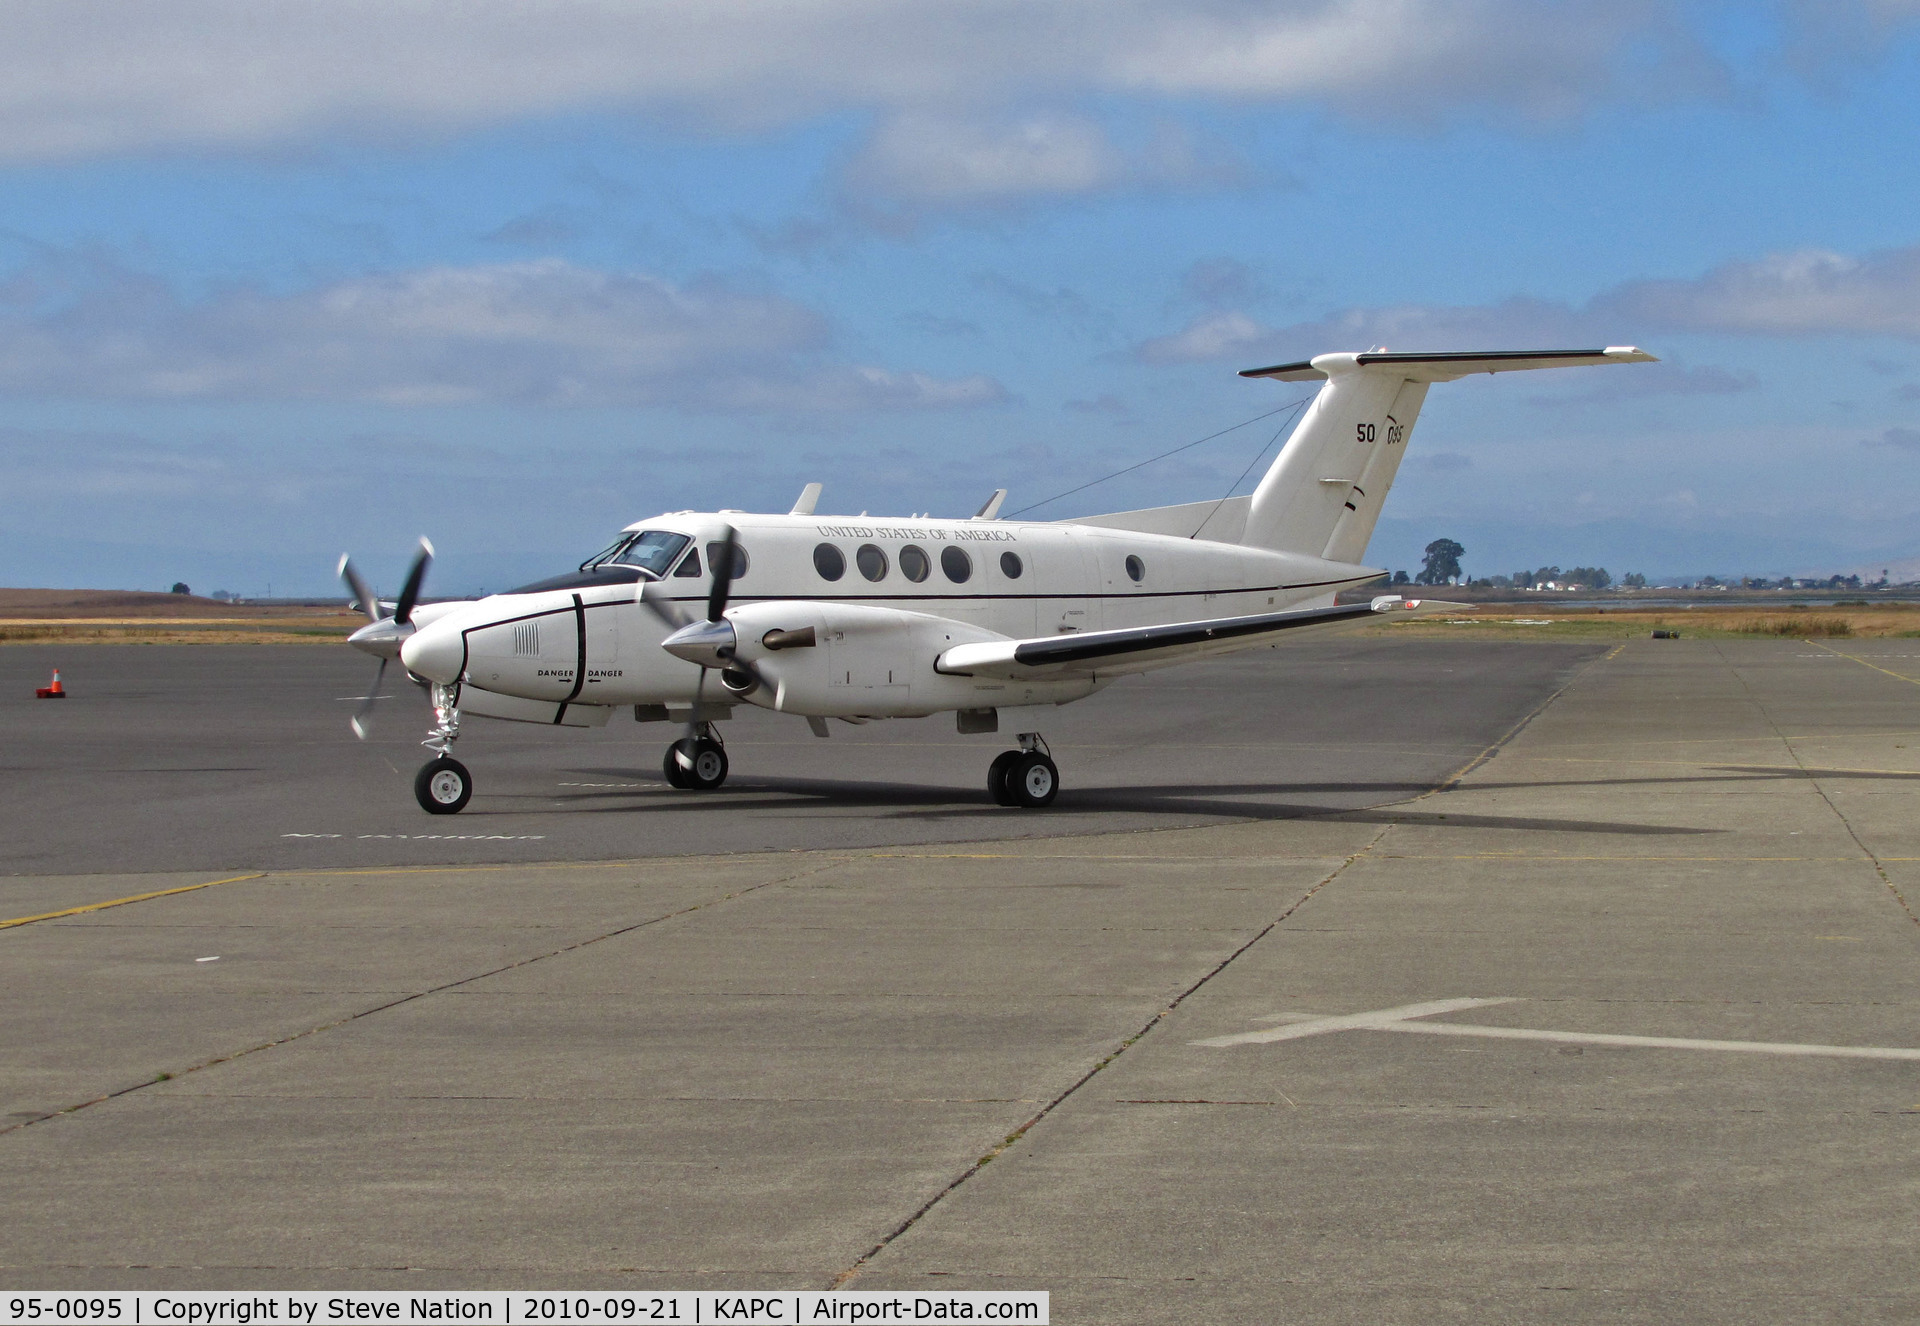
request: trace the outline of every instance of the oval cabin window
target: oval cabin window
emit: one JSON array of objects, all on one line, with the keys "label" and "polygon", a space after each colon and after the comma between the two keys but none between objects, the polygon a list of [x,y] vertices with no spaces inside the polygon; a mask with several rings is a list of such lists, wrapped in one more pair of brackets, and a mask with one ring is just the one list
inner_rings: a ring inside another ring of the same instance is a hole
[{"label": "oval cabin window", "polygon": [[889,564],[886,554],[874,544],[863,544],[856,550],[855,563],[862,576],[871,582],[878,582],[886,576]]},{"label": "oval cabin window", "polygon": [[942,569],[947,578],[954,583],[964,583],[969,580],[973,572],[972,559],[965,550],[955,546],[948,546],[942,550],[940,560]]},{"label": "oval cabin window", "polygon": [[931,562],[926,552],[918,546],[909,544],[902,547],[898,554],[898,565],[902,573],[910,582],[919,583],[927,581],[931,568]]},{"label": "oval cabin window", "polygon": [[733,580],[745,576],[749,570],[750,561],[746,549],[736,542],[731,545],[732,555],[728,557],[728,543],[715,541],[707,544],[707,558],[710,570],[714,575],[720,575],[725,571]]},{"label": "oval cabin window", "polygon": [[1126,573],[1131,580],[1137,583],[1143,581],[1145,570],[1143,561],[1137,555],[1129,555],[1125,560],[1125,567]]},{"label": "oval cabin window", "polygon": [[1023,572],[1023,566],[1021,558],[1010,550],[1002,553],[999,560],[1002,573],[1007,579],[1019,579]]},{"label": "oval cabin window", "polygon": [[837,581],[844,575],[846,567],[844,556],[836,546],[830,543],[819,543],[813,551],[813,560],[817,573],[826,581]]}]

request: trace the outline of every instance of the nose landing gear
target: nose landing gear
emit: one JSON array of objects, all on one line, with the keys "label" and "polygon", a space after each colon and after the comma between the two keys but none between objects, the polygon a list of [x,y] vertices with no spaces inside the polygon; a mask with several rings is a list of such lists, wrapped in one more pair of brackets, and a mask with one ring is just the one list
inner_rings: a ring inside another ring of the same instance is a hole
[{"label": "nose landing gear", "polygon": [[729,763],[718,734],[711,724],[702,722],[696,725],[693,735],[675,742],[667,750],[663,763],[663,771],[669,785],[679,789],[707,791],[716,789],[724,783],[729,769]]},{"label": "nose landing gear", "polygon": [[1021,748],[1004,752],[993,760],[988,773],[987,788],[995,803],[1007,807],[1042,808],[1052,803],[1059,788],[1058,771],[1042,737],[1037,733],[1023,733],[1018,736]]},{"label": "nose landing gear", "polygon": [[448,686],[433,684],[430,692],[436,723],[424,745],[437,755],[420,769],[414,781],[416,800],[430,814],[456,814],[466,806],[472,794],[472,781],[468,769],[450,754],[459,731],[458,685]]}]

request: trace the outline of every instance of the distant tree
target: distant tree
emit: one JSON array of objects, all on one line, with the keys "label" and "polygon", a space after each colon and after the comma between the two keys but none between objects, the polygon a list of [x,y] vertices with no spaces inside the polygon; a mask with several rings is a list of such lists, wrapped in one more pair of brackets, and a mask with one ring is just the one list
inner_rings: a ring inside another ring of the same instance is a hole
[{"label": "distant tree", "polygon": [[183,582],[176,582],[172,585],[170,593],[184,595],[189,595],[191,591],[188,585]]},{"label": "distant tree", "polygon": [[1389,583],[1393,585],[1404,585],[1412,583],[1408,573],[1403,570],[1398,570],[1393,572]]},{"label": "distant tree", "polygon": [[1510,578],[1510,582],[1514,588],[1530,588],[1535,582],[1533,570],[1515,571]]},{"label": "distant tree", "polygon": [[1621,587],[1631,589],[1646,588],[1647,580],[1643,573],[1631,572],[1623,576],[1620,583]]},{"label": "distant tree", "polygon": [[211,597],[218,601],[229,601],[233,596],[230,591],[221,589],[213,592]]},{"label": "distant tree", "polygon": [[1424,550],[1423,568],[1415,578],[1415,583],[1432,586],[1447,583],[1462,576],[1459,561],[1465,550],[1463,546],[1451,539],[1442,538],[1431,542]]},{"label": "distant tree", "polygon": [[1716,588],[1720,587],[1721,583],[1718,578],[1712,575],[1708,575],[1701,578],[1697,583],[1697,588]]}]

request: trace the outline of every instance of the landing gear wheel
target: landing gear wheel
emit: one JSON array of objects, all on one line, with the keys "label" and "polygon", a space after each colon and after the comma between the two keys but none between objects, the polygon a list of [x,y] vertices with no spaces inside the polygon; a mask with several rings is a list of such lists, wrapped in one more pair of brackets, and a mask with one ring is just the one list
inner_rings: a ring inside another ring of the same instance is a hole
[{"label": "landing gear wheel", "polygon": [[1051,804],[1057,794],[1059,783],[1057,767],[1049,757],[1037,751],[1020,751],[1009,768],[1006,777],[1008,789],[1016,804],[1024,808],[1041,808]]},{"label": "landing gear wheel", "polygon": [[729,762],[723,748],[716,741],[700,738],[683,738],[668,749],[663,766],[666,779],[673,787],[691,790],[715,790],[723,784],[729,771]]},{"label": "landing gear wheel", "polygon": [[425,764],[416,775],[414,790],[419,804],[427,813],[442,815],[459,813],[467,804],[472,794],[471,776],[467,768],[457,760],[443,755]]},{"label": "landing gear wheel", "polygon": [[1009,782],[1009,773],[1013,764],[1022,757],[1023,751],[1009,750],[998,755],[990,766],[987,778],[987,789],[996,805],[1011,807],[1019,804]]}]

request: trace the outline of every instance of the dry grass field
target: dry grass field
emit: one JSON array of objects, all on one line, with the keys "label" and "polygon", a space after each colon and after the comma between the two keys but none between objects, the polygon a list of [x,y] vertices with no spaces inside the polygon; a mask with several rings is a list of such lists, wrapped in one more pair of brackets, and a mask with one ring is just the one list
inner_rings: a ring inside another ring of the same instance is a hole
[{"label": "dry grass field", "polygon": [[1920,603],[1885,603],[1879,604],[1761,607],[1740,604],[1657,609],[1628,607],[1579,611],[1555,611],[1550,604],[1528,613],[1506,605],[1487,605],[1455,617],[1437,617],[1373,628],[1405,633],[1432,634],[1487,633],[1510,639],[1529,634],[1543,638],[1624,638],[1649,635],[1656,630],[1678,631],[1683,637],[1820,639],[1920,637]]},{"label": "dry grass field", "polygon": [[366,619],[346,609],[302,604],[234,604],[192,595],[127,591],[0,589],[0,644],[31,644],[337,643]]}]

